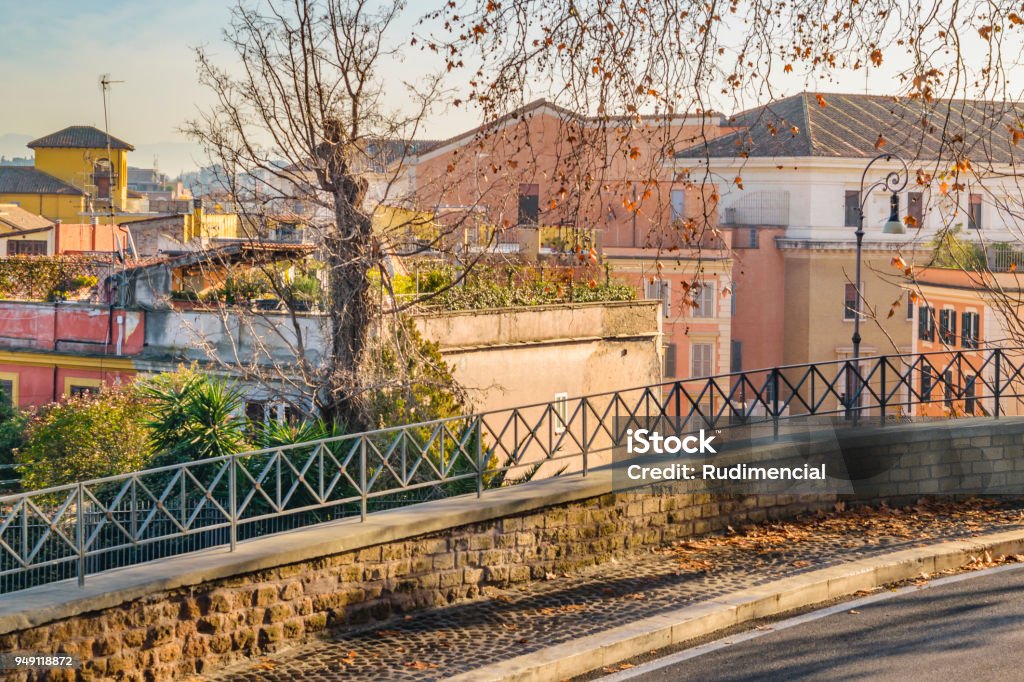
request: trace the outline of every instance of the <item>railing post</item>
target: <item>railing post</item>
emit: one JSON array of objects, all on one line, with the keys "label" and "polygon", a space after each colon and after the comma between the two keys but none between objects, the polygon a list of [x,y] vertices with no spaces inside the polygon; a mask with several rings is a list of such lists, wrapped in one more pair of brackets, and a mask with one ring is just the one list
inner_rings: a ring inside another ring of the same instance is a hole
[{"label": "railing post", "polygon": [[130,527],[133,546],[137,547],[138,541],[137,498],[137,493],[138,481],[137,477],[133,477],[131,488],[130,503],[131,507],[130,512]]},{"label": "railing post", "polygon": [[588,402],[586,398],[582,398],[580,403],[582,415],[582,475],[585,479],[588,473],[588,452],[589,448],[588,437],[587,410]]},{"label": "railing post", "polygon": [[780,414],[779,407],[779,372],[778,368],[773,368],[771,372],[772,400],[773,430],[773,438],[778,438],[779,432],[779,418]]},{"label": "railing post", "polygon": [[78,558],[77,563],[77,580],[79,587],[83,587],[85,583],[85,535],[84,512],[84,494],[83,485],[80,481],[77,486],[76,497],[76,541]]},{"label": "railing post", "polygon": [[30,554],[29,545],[29,536],[28,525],[29,521],[28,512],[27,496],[22,498],[21,507],[21,542],[19,554],[19,558],[27,559]]},{"label": "railing post", "polygon": [[231,456],[229,459],[228,471],[229,477],[229,498],[230,520],[230,551],[235,552],[237,543],[237,520],[238,516],[236,462],[237,457]]},{"label": "railing post", "polygon": [[361,521],[365,521],[367,516],[367,472],[366,443],[365,436],[360,437],[360,481],[361,503],[361,512],[360,510]]},{"label": "railing post", "polygon": [[883,355],[880,360],[880,398],[879,402],[880,412],[880,425],[884,427],[886,419],[886,373],[887,357]]},{"label": "railing post", "polygon": [[482,438],[482,415],[477,415],[475,426],[475,451],[477,474],[477,497],[481,498],[484,485],[484,468]]},{"label": "railing post", "polygon": [[997,348],[993,350],[995,355],[994,362],[994,372],[995,376],[993,393],[994,399],[994,418],[998,419],[1000,411],[1000,404],[1001,386],[1000,382],[1001,366],[1001,348]]}]

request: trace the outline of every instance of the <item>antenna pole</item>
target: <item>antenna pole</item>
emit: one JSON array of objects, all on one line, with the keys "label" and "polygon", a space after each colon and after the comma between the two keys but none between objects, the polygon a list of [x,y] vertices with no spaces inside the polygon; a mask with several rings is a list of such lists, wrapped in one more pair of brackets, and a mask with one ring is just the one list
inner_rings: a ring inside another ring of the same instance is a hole
[{"label": "antenna pole", "polygon": [[[113,188],[111,184],[114,173],[112,159],[111,138],[109,130],[109,117],[108,94],[112,84],[125,82],[110,80],[110,74],[103,74],[100,78],[100,82],[102,93],[104,120],[104,127],[106,138],[106,146],[108,169],[108,196],[110,225],[111,235],[116,238],[117,229],[115,223],[115,212],[113,196]],[[124,289],[126,281],[126,268],[127,248],[121,254],[122,268],[122,278],[119,295],[120,307],[124,308],[125,301],[124,294]],[[126,182],[128,177],[123,177],[122,181]],[[118,245],[120,250],[120,242],[118,238]],[[120,167],[117,174],[120,175]]]}]

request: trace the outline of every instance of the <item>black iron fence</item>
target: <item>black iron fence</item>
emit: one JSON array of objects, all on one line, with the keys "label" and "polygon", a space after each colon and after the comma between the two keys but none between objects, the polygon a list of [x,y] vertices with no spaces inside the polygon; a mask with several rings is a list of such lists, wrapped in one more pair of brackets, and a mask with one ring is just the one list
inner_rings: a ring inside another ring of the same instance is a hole
[{"label": "black iron fence", "polygon": [[158,559],[236,544],[253,538],[396,507],[455,495],[472,494],[562,472],[586,476],[589,468],[609,462],[612,448],[623,441],[625,429],[665,416],[685,430],[757,425],[775,434],[785,419],[804,416],[829,416],[841,425],[901,421],[923,417],[997,416],[1022,413],[1024,349],[1013,348],[885,356],[787,366],[690,379],[578,397],[561,397],[537,404],[266,449],[0,497],[0,593],[76,577],[81,584],[87,575]]}]

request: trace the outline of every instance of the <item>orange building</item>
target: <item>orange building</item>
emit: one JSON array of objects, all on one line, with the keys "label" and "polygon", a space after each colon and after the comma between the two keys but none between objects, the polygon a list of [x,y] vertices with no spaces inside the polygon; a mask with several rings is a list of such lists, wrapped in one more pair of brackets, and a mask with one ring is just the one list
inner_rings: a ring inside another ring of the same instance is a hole
[{"label": "orange building", "polygon": [[[914,353],[929,353],[934,372],[918,372],[915,389],[930,397],[931,403],[919,409],[922,414],[939,415],[952,410],[969,414],[991,414],[994,409],[993,395],[984,386],[994,386],[994,363],[986,361],[992,349],[1019,347],[1019,327],[1024,305],[1021,297],[1024,292],[1018,276],[1011,272],[972,272],[948,268],[926,268],[915,273],[913,285],[917,300],[913,307],[913,328],[912,347]],[[1024,414],[1024,410],[1018,399],[1001,399],[1000,414]],[[1018,367],[1024,358],[1016,351],[1008,350],[1005,357]],[[1021,378],[1016,378],[1004,392],[1022,394]],[[1000,372],[1005,382],[1007,371],[1005,367]],[[961,359],[959,363],[952,361],[958,353]]]},{"label": "orange building", "polygon": [[0,300],[0,319],[3,323],[0,339],[0,387],[6,400],[19,407],[39,405],[84,392],[100,390],[104,386],[129,382],[136,372],[132,357],[142,352],[144,341],[144,317],[142,311],[130,311],[82,303],[47,303]]},{"label": "orange building", "polygon": [[728,235],[718,233],[716,198],[712,189],[704,190],[686,173],[665,169],[670,153],[731,131],[713,114],[600,118],[583,117],[539,99],[498,120],[438,143],[419,152],[410,165],[414,191],[408,202],[420,211],[434,215],[441,228],[454,232],[466,249],[488,249],[534,257],[578,246],[598,251],[620,276],[636,285],[640,297],[662,300],[666,379],[726,373],[730,367],[731,269]]}]

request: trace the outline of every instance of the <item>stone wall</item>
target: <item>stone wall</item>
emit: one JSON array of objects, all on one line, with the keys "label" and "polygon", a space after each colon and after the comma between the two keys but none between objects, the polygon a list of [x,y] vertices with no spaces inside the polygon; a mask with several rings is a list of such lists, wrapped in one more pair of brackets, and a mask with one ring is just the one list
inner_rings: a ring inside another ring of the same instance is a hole
[{"label": "stone wall", "polygon": [[[490,590],[573,570],[689,536],[721,529],[730,524],[791,516],[800,511],[831,505],[834,500],[795,496],[714,498],[710,495],[663,495],[618,493],[435,533],[150,595],[127,603],[0,636],[0,651],[62,652],[79,656],[83,660],[82,679],[166,680],[209,671],[244,657],[258,655],[332,627],[386,618],[409,610],[439,606],[486,595]],[[19,680],[38,679],[25,672]],[[65,679],[73,679],[73,673],[64,670]]]}]

